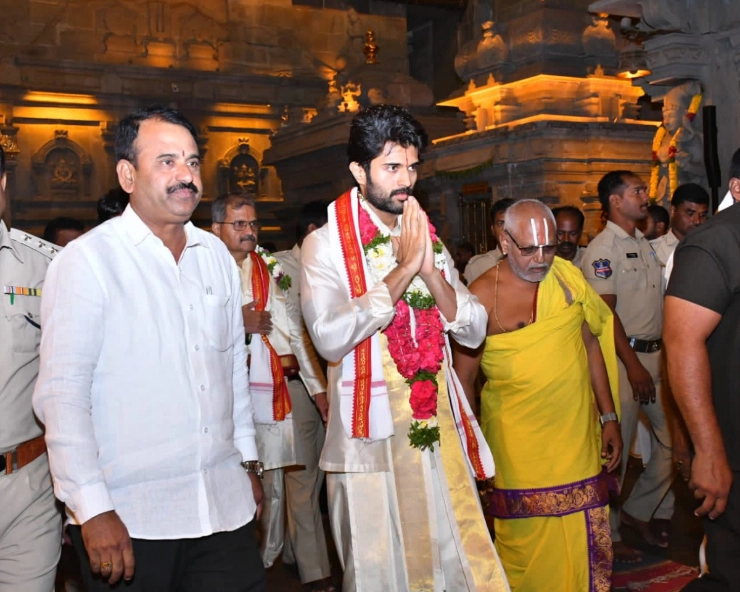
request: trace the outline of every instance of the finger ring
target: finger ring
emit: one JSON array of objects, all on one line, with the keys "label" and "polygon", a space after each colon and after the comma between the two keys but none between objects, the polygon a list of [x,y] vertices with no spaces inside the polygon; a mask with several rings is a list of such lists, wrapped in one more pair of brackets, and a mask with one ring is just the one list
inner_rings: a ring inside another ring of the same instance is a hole
[{"label": "finger ring", "polygon": [[101,562],[100,567],[101,571],[108,571],[112,569],[112,564],[113,563],[105,561],[107,562]]}]

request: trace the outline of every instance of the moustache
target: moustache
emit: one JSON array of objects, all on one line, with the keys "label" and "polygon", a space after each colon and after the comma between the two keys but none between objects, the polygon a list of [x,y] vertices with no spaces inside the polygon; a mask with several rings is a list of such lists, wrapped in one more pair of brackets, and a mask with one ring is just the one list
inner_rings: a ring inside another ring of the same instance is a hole
[{"label": "moustache", "polygon": [[252,235],[246,235],[240,239],[240,242],[250,241],[252,242],[256,242],[256,240],[254,236]]},{"label": "moustache", "polygon": [[567,250],[574,249],[576,247],[575,243],[569,242],[563,242],[559,243],[559,248]]},{"label": "moustache", "polygon": [[196,196],[198,193],[198,189],[196,185],[192,182],[185,183],[183,182],[171,187],[167,188],[167,193],[170,194],[183,190],[188,190],[192,191]]},{"label": "moustache", "polygon": [[392,191],[389,195],[389,197],[393,197],[394,195],[398,195],[402,194],[410,196],[414,194],[412,192],[412,187],[406,187],[404,188],[400,188]]}]

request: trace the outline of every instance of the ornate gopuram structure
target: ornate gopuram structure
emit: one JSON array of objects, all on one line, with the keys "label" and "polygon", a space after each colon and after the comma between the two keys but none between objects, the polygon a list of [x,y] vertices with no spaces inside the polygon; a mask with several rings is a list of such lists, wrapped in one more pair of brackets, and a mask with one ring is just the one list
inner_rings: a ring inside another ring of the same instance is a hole
[{"label": "ornate gopuram structure", "polygon": [[[662,143],[672,142],[677,148],[677,182],[693,181],[718,187],[720,200],[727,188],[729,162],[733,153],[740,145],[740,25],[740,1],[708,2],[700,0],[599,0],[591,4],[590,10],[602,11],[622,20],[629,29],[628,34],[642,43],[646,64],[651,73],[634,81],[657,103],[662,102],[667,137]],[[717,133],[716,140],[718,172],[712,163],[704,163],[703,135],[712,131],[704,128],[701,118],[703,106],[712,106],[716,108]],[[701,101],[694,120],[689,102],[701,92]],[[665,170],[665,155],[659,155],[660,167]],[[671,119],[677,120],[671,129]],[[659,187],[658,198],[663,197]]]},{"label": "ornate gopuram structure", "polygon": [[600,209],[595,186],[602,175],[613,169],[630,169],[649,179],[652,142],[658,122],[647,120],[641,112],[643,90],[618,76],[619,51],[625,44],[618,19],[608,19],[606,14],[589,13],[587,0],[525,0],[518,2],[494,0],[468,4],[466,18],[459,30],[460,48],[454,65],[465,86],[438,105],[457,108],[464,116],[466,131],[437,139],[425,158],[422,185],[447,222],[448,236],[469,240],[481,251],[489,249],[489,204],[503,197],[540,199],[551,206],[573,204],[586,213],[585,235],[593,236],[600,228]]},{"label": "ornate gopuram structure", "polygon": [[199,128],[205,196],[193,219],[197,224],[209,226],[211,198],[226,190],[243,192],[266,204],[258,206],[266,224],[261,238],[290,246],[294,233],[294,220],[267,215],[279,209],[284,197],[276,170],[263,162],[273,134],[282,126],[310,119],[340,74],[364,63],[365,31],[374,29],[386,59],[404,72],[408,67],[406,14],[398,9],[369,14],[296,5],[287,0],[1,0],[3,16],[0,25],[0,140],[9,158],[7,223],[38,234],[49,219],[63,215],[82,219],[89,227],[95,223],[95,200],[117,185],[112,144],[117,120],[136,108],[156,102],[180,108]]}]

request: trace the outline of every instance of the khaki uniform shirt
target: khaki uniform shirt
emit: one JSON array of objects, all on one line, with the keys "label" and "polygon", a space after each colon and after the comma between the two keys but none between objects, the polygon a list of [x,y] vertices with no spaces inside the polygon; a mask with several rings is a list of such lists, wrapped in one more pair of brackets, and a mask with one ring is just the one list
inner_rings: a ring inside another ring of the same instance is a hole
[{"label": "khaki uniform shirt", "polygon": [[495,249],[479,255],[472,257],[467,264],[463,274],[469,286],[475,280],[488,270],[496,266],[503,257],[503,256],[498,246]]},{"label": "khaki uniform shirt", "polygon": [[[50,243],[16,230],[9,231],[4,223],[0,220],[0,284],[2,301],[0,323],[0,453],[8,451],[20,444],[43,434],[43,429],[35,418],[32,408],[32,395],[39,368],[40,318],[41,290],[49,263],[59,249]],[[35,295],[10,294],[5,292],[19,291],[24,288],[39,290]]]},{"label": "khaki uniform shirt", "polygon": [[634,238],[610,220],[603,231],[595,237],[588,247],[581,263],[581,270],[593,288],[601,295],[617,295],[616,311],[624,327],[628,338],[648,340],[659,339],[662,331],[662,271],[657,255],[641,232],[636,229]]}]

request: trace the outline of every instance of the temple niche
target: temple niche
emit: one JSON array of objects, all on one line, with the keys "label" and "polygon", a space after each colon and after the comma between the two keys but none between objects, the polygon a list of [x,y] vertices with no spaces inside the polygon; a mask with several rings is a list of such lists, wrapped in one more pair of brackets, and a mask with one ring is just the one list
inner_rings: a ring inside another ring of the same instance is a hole
[{"label": "temple niche", "polygon": [[68,138],[68,130],[56,130],[54,134],[55,138],[44,145],[32,156],[35,193],[35,199],[64,202],[67,201],[77,201],[89,195],[92,160],[83,150],[80,146]]},{"label": "temple niche", "polygon": [[230,193],[241,194],[255,200],[260,194],[259,189],[260,176],[259,163],[255,157],[250,153],[249,138],[240,138],[238,147],[232,148],[219,163],[219,193]]}]

